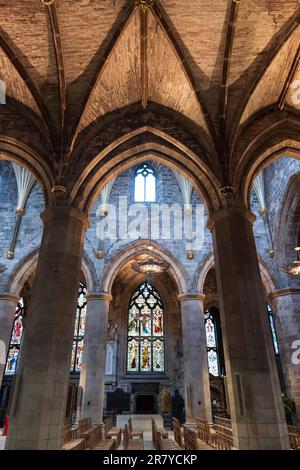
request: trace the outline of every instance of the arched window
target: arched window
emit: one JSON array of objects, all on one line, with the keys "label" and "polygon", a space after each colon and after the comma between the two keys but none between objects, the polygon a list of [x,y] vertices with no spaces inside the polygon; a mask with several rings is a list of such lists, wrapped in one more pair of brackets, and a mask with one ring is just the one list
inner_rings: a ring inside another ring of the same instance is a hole
[{"label": "arched window", "polygon": [[133,294],[129,305],[128,326],[128,337],[127,372],[164,372],[165,368],[164,362],[164,330],[163,307],[159,293],[146,280]]},{"label": "arched window", "polygon": [[218,347],[217,332],[216,323],[215,319],[210,310],[206,310],[204,315],[206,336],[207,349],[208,365],[209,373],[215,376],[220,376],[220,369],[218,353]]},{"label": "arched window", "polygon": [[21,344],[23,334],[24,324],[24,314],[25,312],[24,307],[24,303],[23,298],[20,298],[17,306],[15,312],[14,321],[10,341],[6,363],[5,374],[10,375],[15,374],[17,366]]},{"label": "arched window", "polygon": [[86,296],[87,290],[84,284],[80,283],[78,296],[76,316],[74,335],[72,352],[71,363],[71,372],[80,372],[81,368],[82,360],[82,356],[84,336],[86,319],[86,311],[87,305]]},{"label": "arched window", "polygon": [[145,163],[136,170],[135,177],[135,194],[134,198],[135,202],[154,202],[156,199],[156,180],[155,176],[154,171],[151,166]]}]

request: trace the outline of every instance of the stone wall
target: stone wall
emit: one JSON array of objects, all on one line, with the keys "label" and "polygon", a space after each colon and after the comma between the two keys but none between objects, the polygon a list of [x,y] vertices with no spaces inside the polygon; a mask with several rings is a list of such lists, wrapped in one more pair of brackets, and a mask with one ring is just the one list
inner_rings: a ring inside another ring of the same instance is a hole
[{"label": "stone wall", "polygon": [[[8,268],[1,277],[2,290],[5,289],[5,284],[18,263],[39,247],[42,231],[42,225],[40,214],[44,207],[44,200],[41,187],[36,183],[28,199],[26,211],[22,221],[15,252],[14,260],[8,260],[6,256],[11,240],[15,219],[15,209],[17,201],[16,181],[11,165],[8,161],[0,161],[0,198],[1,202],[0,219],[1,228],[0,233],[0,263],[5,264]],[[106,239],[102,242],[97,235],[97,227],[102,218],[96,213],[101,201],[99,196],[91,212],[90,217],[91,226],[87,231],[85,245],[85,254],[95,274],[95,281],[94,290],[101,289],[101,276],[105,268],[132,240],[122,240],[118,238],[112,240]],[[282,158],[269,166],[265,171],[266,199],[270,212],[270,224],[273,235],[275,221],[279,211],[279,205],[283,203],[284,194],[289,178],[300,169],[300,162],[292,159]],[[176,259],[180,261],[188,276],[190,286],[193,286],[193,279],[197,272],[197,268],[212,249],[212,242],[210,233],[205,227],[207,216],[205,207],[203,224],[204,236],[202,248],[194,253],[194,259],[188,260],[186,254],[186,244],[184,240],[174,239],[174,230],[171,223],[171,239],[153,238],[167,250]],[[176,202],[183,206],[183,198],[177,181],[171,169],[163,165],[150,161],[157,175],[157,204],[165,204],[170,207]],[[269,255],[272,244],[266,219],[259,215],[259,204],[253,191],[251,197],[251,207],[257,218],[254,227],[254,231],[258,254],[267,264],[271,270],[276,271],[276,267]],[[134,176],[137,167],[132,167],[121,174],[116,180],[112,189],[109,203],[117,207],[120,197],[127,197],[129,207],[134,201]],[[195,208],[197,204],[204,207],[203,199],[193,190],[192,201],[194,212],[193,221],[195,225]],[[100,248],[106,253],[104,259],[97,259],[97,253]],[[150,226],[150,208],[149,210],[148,229]]]}]

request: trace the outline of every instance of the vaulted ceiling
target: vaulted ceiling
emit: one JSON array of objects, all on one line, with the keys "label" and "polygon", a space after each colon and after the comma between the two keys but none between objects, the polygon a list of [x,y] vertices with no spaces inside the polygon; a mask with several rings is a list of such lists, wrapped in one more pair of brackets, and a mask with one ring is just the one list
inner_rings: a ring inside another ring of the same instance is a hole
[{"label": "vaulted ceiling", "polygon": [[[237,137],[252,121],[274,111],[291,113],[299,118],[299,102],[294,99],[291,85],[300,79],[300,11],[299,0],[191,0],[56,0],[48,7],[40,0],[0,0],[0,78],[6,85],[8,107],[19,114],[45,136],[53,150],[61,158],[69,158],[82,132],[102,117],[137,103],[145,113],[151,102],[172,110],[179,116],[184,116],[193,129],[198,128],[214,152],[215,158],[221,161],[231,152]],[[0,105],[0,118],[4,107]]]}]

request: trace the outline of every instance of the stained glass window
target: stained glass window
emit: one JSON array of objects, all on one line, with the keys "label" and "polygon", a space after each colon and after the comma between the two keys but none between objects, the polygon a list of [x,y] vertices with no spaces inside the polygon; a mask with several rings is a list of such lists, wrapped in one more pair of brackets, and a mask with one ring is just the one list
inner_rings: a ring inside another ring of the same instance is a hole
[{"label": "stained glass window", "polygon": [[82,357],[84,334],[85,330],[86,316],[86,311],[87,305],[86,296],[87,290],[84,284],[80,283],[78,296],[75,326],[73,344],[71,360],[71,371],[76,372],[80,372],[82,363]]},{"label": "stained glass window", "polygon": [[128,326],[128,339],[127,368],[128,372],[164,372],[164,334],[163,307],[161,299],[158,293],[152,285],[145,281],[133,294],[129,305]]},{"label": "stained glass window", "polygon": [[272,338],[274,349],[276,355],[279,355],[279,349],[277,335],[276,331],[275,326],[273,315],[271,307],[267,304],[267,309],[268,315]]},{"label": "stained glass window", "polygon": [[10,375],[15,374],[17,366],[21,344],[23,334],[24,324],[24,302],[21,297],[16,308],[12,332],[10,342],[6,363],[5,374]]},{"label": "stained glass window", "polygon": [[[86,317],[86,295],[87,291],[85,286],[80,282],[78,297],[73,345],[72,352],[71,367],[71,371],[76,372],[80,372],[82,360],[83,343]],[[16,308],[14,321],[7,358],[6,363],[5,374],[10,375],[15,374],[20,350],[22,340],[24,325],[24,303],[21,297]]]},{"label": "stained glass window", "polygon": [[153,169],[147,164],[144,164],[138,168],[135,174],[135,202],[154,202],[156,198],[156,181]]},{"label": "stained glass window", "polygon": [[217,335],[216,322],[210,310],[206,310],[204,317],[205,321],[206,340],[207,346],[208,368],[210,373],[215,376],[219,376],[220,374],[219,360],[218,356]]}]

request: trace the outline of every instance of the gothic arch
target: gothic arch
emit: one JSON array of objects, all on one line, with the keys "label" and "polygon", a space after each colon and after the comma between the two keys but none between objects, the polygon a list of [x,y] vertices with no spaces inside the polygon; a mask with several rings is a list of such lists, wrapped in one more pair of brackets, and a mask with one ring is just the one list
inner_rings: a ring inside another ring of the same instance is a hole
[{"label": "gothic arch", "polygon": [[290,178],[288,183],[280,210],[278,216],[277,223],[275,227],[274,243],[276,256],[279,264],[282,266],[287,258],[287,253],[288,245],[292,242],[291,237],[290,230],[295,214],[298,209],[300,202],[300,171]]},{"label": "gothic arch", "polygon": [[[144,240],[139,240],[128,245],[117,254],[104,270],[101,282],[100,283],[100,290],[107,293],[111,293],[113,283],[120,269],[129,261],[136,256],[145,253],[149,253],[147,247],[149,246],[149,242]],[[170,265],[169,270],[177,285],[179,294],[185,294],[188,290],[188,276],[184,268],[180,262],[164,248],[159,244],[155,242],[151,242],[154,249],[151,252],[151,254],[156,254]]]},{"label": "gothic arch", "polygon": [[[195,188],[202,196],[209,210],[210,211],[221,206],[221,202],[219,192],[220,182],[215,174],[198,154],[197,155],[180,142],[162,131],[148,126],[144,126],[131,132],[117,139],[98,154],[86,167],[77,180],[70,194],[70,199],[84,211],[89,212],[92,205],[101,190],[109,180],[128,168],[148,159],[151,154],[151,159],[155,159],[184,174],[187,178],[191,180]],[[129,141],[146,133],[149,134],[145,142],[138,145]],[[123,144],[122,151],[119,150]]]},{"label": "gothic arch", "polygon": [[[38,261],[39,249],[36,249],[29,254],[21,260],[19,262],[13,270],[8,279],[6,291],[11,294],[19,295],[23,286],[28,278],[35,273]],[[96,282],[96,274],[92,265],[88,257],[84,253],[82,263],[82,272],[84,276],[88,292],[92,292],[95,290]]]},{"label": "gothic arch", "polygon": [[290,139],[280,139],[275,143],[271,143],[270,146],[260,147],[258,151],[253,152],[252,156],[250,155],[251,151],[249,148],[249,155],[242,159],[237,171],[235,179],[238,191],[246,206],[250,208],[250,195],[252,184],[255,178],[261,170],[273,161],[282,157],[286,157],[300,159],[300,140],[296,138]]},{"label": "gothic arch", "polygon": [[49,205],[51,198],[51,189],[54,184],[54,178],[51,171],[46,163],[40,158],[38,154],[26,145],[16,139],[2,135],[0,135],[0,158],[4,160],[8,160],[19,164],[24,167],[35,176],[42,188],[45,200],[45,206]]},{"label": "gothic arch", "polygon": [[[214,265],[214,256],[212,252],[211,252],[200,262],[194,276],[193,285],[197,292],[203,293],[203,290],[206,277],[209,271]],[[269,293],[276,289],[276,285],[275,278],[274,274],[268,264],[259,256],[259,264],[262,281],[265,291],[266,295],[269,295]]]}]

